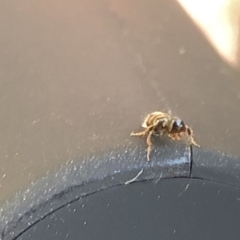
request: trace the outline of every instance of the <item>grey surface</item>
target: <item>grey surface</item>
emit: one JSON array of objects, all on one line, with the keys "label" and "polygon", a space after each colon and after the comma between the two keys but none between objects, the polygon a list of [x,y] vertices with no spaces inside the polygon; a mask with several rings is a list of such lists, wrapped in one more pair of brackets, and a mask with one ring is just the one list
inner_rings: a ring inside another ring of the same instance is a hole
[{"label": "grey surface", "polygon": [[190,174],[191,178],[198,178],[216,182],[225,184],[231,186],[240,187],[240,158],[230,155],[219,152],[213,152],[202,150],[194,149],[192,157],[193,160]]},{"label": "grey surface", "polygon": [[112,240],[120,240],[124,239],[128,240],[137,239],[141,240],[150,239],[163,239],[176,240],[193,239],[198,240],[207,239],[226,240],[224,239],[238,240],[240,233],[240,215],[239,217],[240,205],[239,199],[240,193],[240,189],[217,183],[205,180],[183,179],[171,179],[165,180],[163,179],[156,183],[150,181],[143,183],[135,183],[127,187],[121,186],[111,188],[97,194],[90,195],[84,198],[67,205],[58,211],[51,214],[21,235],[18,239],[25,240],[33,239],[36,240],[45,240],[43,239],[60,240],[65,239],[72,240],[79,239],[94,240],[101,239]]},{"label": "grey surface", "polygon": [[1,213],[0,224],[0,240],[11,240],[20,235],[33,225],[45,218],[50,214],[60,209],[66,205],[80,198],[84,198],[90,195],[101,192],[101,191],[119,186],[127,186],[132,183],[138,181],[152,181],[156,183],[165,178],[182,177],[189,177],[190,173],[190,149],[182,145],[166,145],[162,148],[163,143],[156,146],[151,156],[151,163],[147,162],[142,156],[146,154],[145,148],[139,147],[132,148],[128,146],[129,152],[116,150],[108,154],[91,157],[91,159],[87,158],[83,162],[74,161],[64,166],[53,174],[52,173],[36,182],[25,192],[18,194],[13,201],[9,202],[4,208]]},{"label": "grey surface", "polygon": [[[240,157],[239,141],[240,125],[239,126],[240,82],[237,76],[218,56],[176,2],[167,0],[99,1],[33,1],[27,0],[19,1],[5,0],[0,2],[0,30],[1,34],[0,47],[0,105],[1,113],[0,136],[0,157],[1,161],[0,178],[0,202],[2,207],[5,200],[11,201],[17,192],[27,190],[32,183],[50,173],[56,171],[63,165],[73,160],[81,162],[104,153],[108,154],[117,150],[130,151],[140,144],[144,149],[145,145],[143,140],[129,137],[130,132],[138,129],[145,114],[157,110],[170,110],[185,120],[194,130],[196,138],[203,149],[215,150]],[[142,161],[145,161],[145,152],[142,150]],[[127,161],[133,161],[130,157]]]}]

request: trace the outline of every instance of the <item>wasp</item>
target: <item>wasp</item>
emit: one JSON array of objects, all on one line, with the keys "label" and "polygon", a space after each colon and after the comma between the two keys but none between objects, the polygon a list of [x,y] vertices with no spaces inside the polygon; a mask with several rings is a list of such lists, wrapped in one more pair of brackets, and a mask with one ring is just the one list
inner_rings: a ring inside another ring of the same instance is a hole
[{"label": "wasp", "polygon": [[152,113],[148,114],[143,123],[142,126],[146,130],[136,133],[132,132],[129,136],[141,136],[146,137],[146,142],[148,146],[147,151],[147,160],[149,161],[150,157],[150,153],[152,149],[152,143],[151,139],[152,135],[161,136],[167,136],[173,140],[180,140],[185,136],[187,136],[188,141],[189,145],[194,145],[198,147],[200,147],[195,141],[193,137],[193,132],[191,128],[186,125],[185,124],[180,118],[171,116],[171,113],[165,113],[157,111]]}]

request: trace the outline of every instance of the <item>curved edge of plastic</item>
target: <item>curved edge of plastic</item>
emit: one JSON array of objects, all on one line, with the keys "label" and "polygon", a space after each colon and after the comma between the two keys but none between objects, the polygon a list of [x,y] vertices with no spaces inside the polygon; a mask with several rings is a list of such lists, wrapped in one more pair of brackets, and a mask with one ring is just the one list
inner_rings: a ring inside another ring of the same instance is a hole
[{"label": "curved edge of plastic", "polygon": [[17,194],[15,198],[12,202],[8,202],[1,210],[0,235],[2,240],[9,239],[15,239],[23,232],[36,223],[41,220],[49,214],[57,210],[75,200],[105,189],[121,185],[127,185],[137,181],[143,181],[152,180],[156,182],[163,178],[190,177],[190,171],[191,161],[190,154],[190,148],[183,145],[173,143],[160,148],[155,147],[151,155],[151,161],[146,162],[146,152],[144,146],[129,146],[116,150],[111,150],[106,154],[102,154],[87,156],[81,161],[72,161],[61,167],[61,169],[40,179],[34,183],[26,190]]},{"label": "curved edge of plastic", "polygon": [[240,160],[237,156],[229,155],[223,153],[204,150],[195,148],[192,153],[192,157],[193,161],[192,162],[191,173],[190,177],[193,178],[203,179],[211,181],[217,182],[236,187],[240,187]]}]

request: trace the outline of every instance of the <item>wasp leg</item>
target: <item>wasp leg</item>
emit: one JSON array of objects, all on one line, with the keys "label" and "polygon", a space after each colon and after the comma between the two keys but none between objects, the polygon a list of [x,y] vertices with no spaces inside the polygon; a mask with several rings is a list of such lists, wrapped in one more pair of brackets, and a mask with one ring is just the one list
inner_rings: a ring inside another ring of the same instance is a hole
[{"label": "wasp leg", "polygon": [[181,134],[177,134],[176,137],[177,140],[181,140],[182,136]]},{"label": "wasp leg", "polygon": [[133,132],[129,135],[132,136],[144,136],[148,135],[151,130],[152,132],[152,128],[154,127],[151,126],[147,128],[143,131],[136,133]]},{"label": "wasp leg", "polygon": [[176,135],[174,134],[168,134],[168,137],[175,141],[176,139]]},{"label": "wasp leg", "polygon": [[153,133],[153,131],[150,131],[146,140],[147,146],[148,144],[147,153],[147,160],[150,161],[150,155],[152,148],[152,144],[151,137]]},{"label": "wasp leg", "polygon": [[177,134],[177,140],[181,140],[185,134],[184,132],[179,132],[181,133]]},{"label": "wasp leg", "polygon": [[135,133],[133,132],[129,135],[132,136],[144,136],[148,134],[149,132],[149,130],[147,129],[141,132]]},{"label": "wasp leg", "polygon": [[190,144],[194,145],[198,147],[200,147],[200,145],[196,143],[196,142],[192,136],[188,136],[190,137]]},{"label": "wasp leg", "polygon": [[194,146],[200,147],[200,145],[196,143],[196,142],[193,137],[193,131],[191,130],[192,129],[187,126],[187,131],[189,140],[189,144],[196,145]]}]

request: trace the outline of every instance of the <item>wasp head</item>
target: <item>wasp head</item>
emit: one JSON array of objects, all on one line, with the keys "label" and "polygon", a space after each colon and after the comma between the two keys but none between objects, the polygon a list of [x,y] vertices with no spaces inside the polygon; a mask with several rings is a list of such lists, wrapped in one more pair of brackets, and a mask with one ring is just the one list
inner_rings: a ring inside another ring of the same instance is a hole
[{"label": "wasp head", "polygon": [[181,119],[177,118],[173,118],[171,122],[170,129],[168,130],[172,133],[179,133],[184,132],[186,131],[186,127],[184,123]]}]

